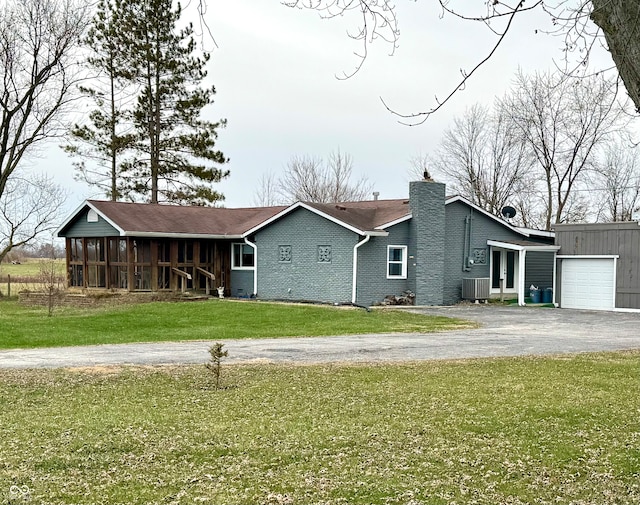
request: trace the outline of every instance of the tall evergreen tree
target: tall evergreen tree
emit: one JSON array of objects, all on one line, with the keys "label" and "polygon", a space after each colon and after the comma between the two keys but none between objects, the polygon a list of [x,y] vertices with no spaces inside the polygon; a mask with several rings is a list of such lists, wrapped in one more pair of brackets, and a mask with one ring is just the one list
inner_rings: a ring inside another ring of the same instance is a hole
[{"label": "tall evergreen tree", "polygon": [[213,184],[228,176],[230,172],[217,167],[229,161],[215,146],[217,129],[226,125],[226,120],[211,122],[201,119],[202,109],[213,102],[214,87],[205,88],[201,85],[207,74],[205,67],[210,55],[197,56],[192,26],[177,29],[181,13],[180,3],[173,9],[171,0],[116,0],[117,44],[128,70],[140,90],[133,112],[133,122],[137,136],[136,155],[122,165],[128,176],[128,189],[133,195],[154,203],[161,201],[207,205],[223,199],[222,195],[213,189]]},{"label": "tall evergreen tree", "polygon": [[131,133],[132,127],[125,122],[130,115],[125,107],[127,100],[131,101],[131,83],[133,76],[124,64],[118,44],[118,34],[113,5],[111,0],[100,0],[89,31],[84,40],[84,45],[90,48],[91,54],[87,61],[88,65],[96,74],[92,80],[93,86],[81,86],[80,90],[95,103],[96,107],[88,114],[89,124],[74,124],[69,133],[70,142],[62,147],[68,154],[81,159],[74,163],[76,170],[76,178],[104,191],[111,200],[116,201],[123,197],[123,183],[119,158],[133,143],[135,136]]}]

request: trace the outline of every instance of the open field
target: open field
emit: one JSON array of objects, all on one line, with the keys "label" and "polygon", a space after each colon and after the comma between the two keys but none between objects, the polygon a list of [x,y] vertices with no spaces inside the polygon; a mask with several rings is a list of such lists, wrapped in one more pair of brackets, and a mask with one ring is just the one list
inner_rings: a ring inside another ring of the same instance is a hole
[{"label": "open field", "polygon": [[361,309],[306,305],[298,305],[211,299],[206,301],[174,303],[163,302],[84,309],[60,308],[49,318],[45,307],[24,307],[13,301],[0,301],[0,348],[24,348],[114,343],[251,338],[269,338],[291,336],[317,336],[372,333],[414,332],[425,333],[444,330],[475,327],[475,323],[438,316],[426,316],[391,310],[376,310],[368,312]]},{"label": "open field", "polygon": [[[0,278],[5,279],[7,275],[11,275],[11,277],[27,277],[36,278],[40,273],[42,264],[45,263],[49,264],[52,260],[32,258],[23,260],[20,264],[9,263],[4,262],[0,264]],[[65,259],[58,259],[53,260],[60,275],[64,275],[65,263]]]},{"label": "open field", "polygon": [[13,485],[29,492],[28,503],[49,504],[103,503],[152,504],[410,504],[607,504],[628,505],[640,503],[640,352],[627,352],[556,358],[493,359],[378,366],[223,366],[223,389],[215,390],[204,366],[30,371],[0,371],[0,397],[5,407],[0,412],[0,503],[26,503]]},{"label": "open field", "polygon": [[[22,261],[20,264],[0,263],[0,296],[10,294],[14,297],[19,292],[24,290],[35,291],[39,291],[43,289],[42,283],[48,277],[43,272],[43,268],[48,271],[52,260],[30,258]],[[55,274],[59,279],[60,287],[63,287],[65,282],[65,260],[61,259],[53,260]]]}]

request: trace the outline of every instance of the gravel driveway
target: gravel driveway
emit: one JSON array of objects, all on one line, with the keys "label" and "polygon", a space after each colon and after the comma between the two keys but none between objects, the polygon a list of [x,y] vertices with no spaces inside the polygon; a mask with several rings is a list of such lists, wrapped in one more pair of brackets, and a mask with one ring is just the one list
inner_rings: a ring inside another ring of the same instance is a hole
[{"label": "gravel driveway", "polygon": [[[640,313],[601,312],[543,308],[472,305],[461,305],[453,307],[413,308],[409,310],[427,314],[437,314],[477,321],[482,326],[478,329],[422,334],[391,334],[301,338],[231,340],[223,342],[229,353],[227,363],[274,363],[381,362],[499,356],[537,355],[611,350],[640,349]],[[211,341],[103,345],[25,350],[0,351],[0,368],[31,368],[92,366],[125,364],[139,364],[143,365],[203,363],[208,360],[208,351]]]}]

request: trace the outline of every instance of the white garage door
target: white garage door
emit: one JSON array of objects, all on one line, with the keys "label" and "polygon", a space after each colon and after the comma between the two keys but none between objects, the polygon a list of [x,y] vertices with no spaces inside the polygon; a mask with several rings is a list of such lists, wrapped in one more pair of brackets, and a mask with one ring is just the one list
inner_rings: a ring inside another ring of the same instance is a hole
[{"label": "white garage door", "polygon": [[562,260],[561,291],[560,307],[567,308],[604,310],[613,310],[614,306],[615,272],[615,262],[613,258],[567,258]]}]

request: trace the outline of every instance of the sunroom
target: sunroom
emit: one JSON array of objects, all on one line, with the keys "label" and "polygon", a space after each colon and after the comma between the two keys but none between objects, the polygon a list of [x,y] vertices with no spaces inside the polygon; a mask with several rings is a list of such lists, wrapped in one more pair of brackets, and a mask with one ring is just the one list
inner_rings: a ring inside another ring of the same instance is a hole
[{"label": "sunroom", "polygon": [[245,233],[257,223],[280,211],[282,207],[230,210],[221,208],[185,207],[162,205],[147,205],[118,202],[87,201],[58,229],[58,236],[65,238],[67,255],[67,279],[69,288],[96,290],[160,291],[217,293],[219,288],[225,295],[248,296],[254,294],[255,249]]}]

